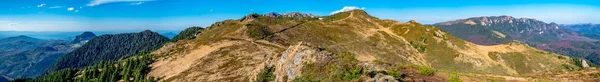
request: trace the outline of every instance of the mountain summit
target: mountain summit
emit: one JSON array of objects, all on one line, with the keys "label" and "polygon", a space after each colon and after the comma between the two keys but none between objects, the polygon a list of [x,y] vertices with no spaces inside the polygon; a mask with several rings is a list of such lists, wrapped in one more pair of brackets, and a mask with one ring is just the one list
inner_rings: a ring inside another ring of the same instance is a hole
[{"label": "mountain summit", "polygon": [[82,34],[76,36],[74,40],[73,39],[72,43],[84,43],[93,38],[97,36],[92,32],[88,31],[85,31],[87,32],[83,32]]}]

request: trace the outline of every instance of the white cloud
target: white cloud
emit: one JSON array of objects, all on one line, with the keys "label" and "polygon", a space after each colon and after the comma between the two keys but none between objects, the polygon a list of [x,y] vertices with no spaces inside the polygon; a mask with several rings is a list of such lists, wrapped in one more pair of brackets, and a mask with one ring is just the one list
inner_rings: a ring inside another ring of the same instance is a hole
[{"label": "white cloud", "polygon": [[73,11],[76,12],[80,12],[77,10]]},{"label": "white cloud", "polygon": [[37,6],[38,7],[44,7],[46,4],[43,3]]},{"label": "white cloud", "polygon": [[[86,5],[89,6],[95,6],[108,3],[123,2],[138,2],[151,1],[155,1],[153,0],[92,0],[94,1],[90,1],[92,2]],[[142,4],[141,2],[140,4]]]},{"label": "white cloud", "polygon": [[67,8],[68,11],[73,11],[75,9],[72,7]]},{"label": "white cloud", "polygon": [[340,10],[334,11],[330,13],[332,15],[340,12],[344,12],[354,10],[358,10],[356,9],[360,10],[364,10],[366,8],[362,7],[350,6],[345,6]]},{"label": "white cloud", "polygon": [[17,23],[8,23],[8,26],[13,26],[19,24]]},{"label": "white cloud", "polygon": [[54,6],[50,7],[50,9],[61,8],[63,8],[63,6]]},{"label": "white cloud", "polygon": [[144,3],[142,2],[139,2],[135,3],[131,3],[131,5],[140,5]]}]

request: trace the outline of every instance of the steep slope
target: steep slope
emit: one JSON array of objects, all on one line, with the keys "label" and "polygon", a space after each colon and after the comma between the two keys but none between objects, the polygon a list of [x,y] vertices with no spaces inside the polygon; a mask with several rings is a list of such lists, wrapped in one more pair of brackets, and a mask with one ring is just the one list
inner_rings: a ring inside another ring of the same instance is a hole
[{"label": "steep slope", "polygon": [[[205,29],[192,40],[181,40],[175,43],[168,44],[153,53],[157,55],[156,62],[151,65],[152,69],[148,76],[159,77],[166,81],[260,81],[264,80],[287,81],[357,81],[396,80],[400,79],[406,81],[444,81],[452,70],[466,75],[473,74],[519,76],[520,74],[539,73],[554,71],[565,71],[579,68],[570,62],[571,58],[534,49],[524,44],[516,43],[511,43],[492,46],[483,46],[464,41],[432,26],[424,26],[414,21],[404,23],[391,20],[382,20],[371,16],[361,10],[353,10],[319,18],[307,17],[275,17],[255,14],[251,14],[239,20],[227,20],[213,24]],[[414,73],[417,68],[420,72],[422,69],[429,68],[437,69],[440,73],[433,76],[425,76]],[[470,81],[485,81],[486,79],[471,78]],[[396,75],[399,71],[405,72],[408,76]]]},{"label": "steep slope", "polygon": [[101,61],[115,61],[122,58],[134,55],[141,52],[147,52],[152,51],[158,48],[169,40],[165,37],[158,34],[158,33],[147,30],[142,32],[136,33],[113,34],[109,34],[95,37],[89,41],[81,47],[63,56],[55,62],[53,66],[47,69],[48,72],[56,71],[57,70],[67,68],[81,68],[87,66],[95,65],[97,63]]},{"label": "steep slope", "polygon": [[[600,64],[597,59],[597,49],[591,48],[587,48],[593,45],[596,40],[583,36],[586,35],[568,29],[576,28],[580,26],[574,25],[569,27],[563,25],[563,26],[553,23],[549,24],[538,20],[525,18],[515,18],[508,16],[492,16],[490,17],[476,17],[445,22],[434,24],[444,30],[465,40],[478,44],[487,45],[492,45],[505,43],[513,41],[525,43],[540,49],[573,57],[584,58],[593,61],[593,63]],[[591,45],[578,45],[580,44],[593,44]]]}]

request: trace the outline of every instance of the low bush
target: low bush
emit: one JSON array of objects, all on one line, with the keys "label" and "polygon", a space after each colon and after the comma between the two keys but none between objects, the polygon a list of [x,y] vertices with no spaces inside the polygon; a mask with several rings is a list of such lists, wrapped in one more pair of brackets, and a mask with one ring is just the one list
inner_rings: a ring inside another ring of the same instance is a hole
[{"label": "low bush", "polygon": [[426,76],[432,76],[434,74],[434,70],[428,67],[422,66],[421,67],[420,66],[418,70],[419,74]]}]

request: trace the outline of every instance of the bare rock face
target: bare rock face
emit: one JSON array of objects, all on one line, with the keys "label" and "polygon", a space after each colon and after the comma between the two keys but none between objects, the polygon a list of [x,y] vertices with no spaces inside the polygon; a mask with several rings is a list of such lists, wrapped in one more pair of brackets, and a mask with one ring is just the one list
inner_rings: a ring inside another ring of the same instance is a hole
[{"label": "bare rock face", "polygon": [[265,14],[262,16],[275,17],[280,17],[282,15],[280,14],[275,12],[272,12]]},{"label": "bare rock face", "polygon": [[310,18],[317,17],[312,14],[305,14],[298,12],[292,12],[290,13],[284,14],[284,17],[289,17],[304,18]]},{"label": "bare rock face", "polygon": [[586,61],[587,60],[581,59],[579,60],[582,62],[582,66],[585,68],[589,68],[590,67]]},{"label": "bare rock face", "polygon": [[279,60],[276,62],[275,67],[276,68],[275,73],[276,77],[275,82],[288,81],[292,80],[302,74],[302,70],[300,70],[304,67],[305,63],[311,63],[324,60],[332,57],[327,57],[331,55],[330,53],[324,51],[320,51],[314,48],[307,46],[302,42],[300,42],[296,45],[294,45],[287,48],[282,54]]},{"label": "bare rock face", "polygon": [[281,13],[272,12],[265,14],[264,14],[260,16],[275,17],[283,17],[298,18],[312,18],[317,17],[312,14],[306,14],[298,12],[292,12],[283,14]]}]

